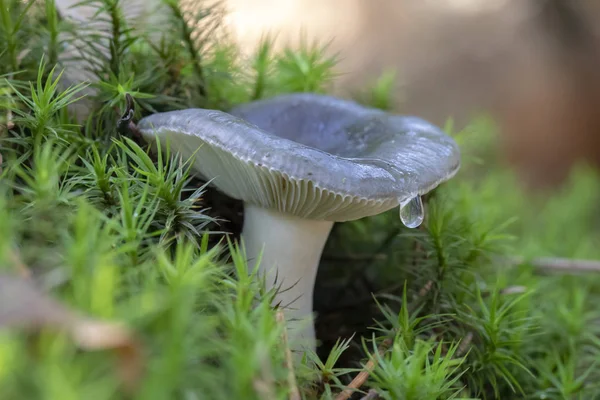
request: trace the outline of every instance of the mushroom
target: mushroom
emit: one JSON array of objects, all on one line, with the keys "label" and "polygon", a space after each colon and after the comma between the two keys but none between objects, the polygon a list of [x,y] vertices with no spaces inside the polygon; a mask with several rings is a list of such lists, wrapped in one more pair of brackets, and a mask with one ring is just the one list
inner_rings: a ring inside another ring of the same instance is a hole
[{"label": "mushroom", "polygon": [[244,221],[242,237],[251,268],[260,257],[259,272],[265,276],[267,288],[279,287],[275,301],[282,306],[290,323],[303,325],[290,326],[291,336],[297,340],[295,348],[315,349],[315,336],[312,321],[313,288],[321,254],[334,222],[354,220],[378,214],[400,205],[400,217],[407,227],[416,227],[422,222],[424,213],[421,196],[453,176],[460,167],[460,154],[456,143],[439,129],[420,118],[393,115],[346,100],[315,94],[291,94],[241,105],[227,113],[213,110],[191,109],[154,114],[142,119],[138,125],[139,132],[149,141],[168,139],[172,148],[184,157],[193,157],[193,170],[225,194],[244,201]]}]

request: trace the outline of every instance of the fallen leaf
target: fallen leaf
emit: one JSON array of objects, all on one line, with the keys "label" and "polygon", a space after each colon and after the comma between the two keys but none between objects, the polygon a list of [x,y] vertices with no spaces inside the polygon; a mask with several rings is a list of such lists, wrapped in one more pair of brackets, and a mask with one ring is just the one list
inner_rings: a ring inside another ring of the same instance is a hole
[{"label": "fallen leaf", "polygon": [[33,281],[10,275],[0,274],[0,329],[15,328],[39,330],[44,329],[52,329],[66,332],[77,346],[86,351],[111,350],[115,351],[119,359],[119,375],[125,387],[129,390],[134,390],[142,374],[142,354],[141,347],[131,331],[123,324],[98,320],[81,316],[67,308],[46,294],[35,285]]}]

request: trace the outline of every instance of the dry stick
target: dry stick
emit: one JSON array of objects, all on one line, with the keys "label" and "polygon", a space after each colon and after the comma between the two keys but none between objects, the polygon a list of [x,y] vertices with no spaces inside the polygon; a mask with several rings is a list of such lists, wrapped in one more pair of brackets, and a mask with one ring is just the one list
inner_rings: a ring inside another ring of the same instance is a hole
[{"label": "dry stick", "polygon": [[520,285],[516,285],[514,286],[510,286],[505,288],[500,291],[500,294],[504,295],[521,294],[526,292],[527,291],[527,287]]},{"label": "dry stick", "polygon": [[525,264],[529,264],[537,270],[543,271],[569,273],[600,272],[600,261],[560,258],[552,258],[548,257],[544,258],[537,258],[529,260],[520,257],[510,258],[510,264],[514,265]]},{"label": "dry stick", "polygon": [[461,357],[466,354],[469,349],[471,343],[473,338],[473,334],[472,332],[468,332],[466,336],[464,338],[460,343],[455,354],[455,357]]},{"label": "dry stick", "polygon": [[[80,315],[69,309],[48,295],[29,279],[25,279],[14,274],[0,274],[0,329],[12,328],[31,329],[37,331],[48,328],[58,331],[65,331],[76,345],[82,350],[89,351],[109,350],[115,352],[118,357],[118,374],[125,389],[132,394],[140,381],[144,370],[143,355],[141,344],[132,332],[121,323],[96,320]],[[13,253],[14,257],[18,257],[17,253]]]},{"label": "dry stick", "polygon": [[323,256],[325,260],[335,262],[341,262],[345,263],[350,262],[364,262],[366,261],[371,262],[375,260],[378,261],[383,261],[388,259],[388,254],[376,253],[374,254],[348,254],[344,255],[336,254],[327,254]]},{"label": "dry stick", "polygon": [[14,128],[15,126],[14,122],[13,121],[13,115],[12,110],[8,110],[7,113],[7,119],[6,126],[7,130],[10,130]]},{"label": "dry stick", "polygon": [[282,325],[282,341],[285,348],[285,366],[289,372],[287,377],[290,394],[289,400],[301,400],[301,396],[297,385],[296,378],[294,373],[293,362],[291,351],[288,342],[287,328],[286,327],[284,314],[282,310],[278,310],[276,313],[276,319],[278,323]]},{"label": "dry stick", "polygon": [[[346,400],[350,398],[356,389],[358,389],[365,383],[376,364],[376,360],[372,359],[365,365],[363,370],[354,378],[347,388],[335,397],[335,400]],[[473,338],[473,333],[469,332],[460,344],[456,354],[458,356],[465,354]],[[429,280],[419,291],[415,298],[417,300],[426,296],[431,290],[433,286],[433,281]],[[388,338],[379,346],[378,351],[381,356],[392,343],[392,339]],[[505,294],[518,293],[522,292],[525,289],[522,287],[510,287],[505,290]],[[370,399],[369,395],[373,392],[371,391],[362,399]],[[598,269],[600,272],[600,263],[596,263],[598,265]]]},{"label": "dry stick", "polygon": [[[351,382],[347,387],[347,388],[340,393],[335,397],[335,400],[346,400],[350,398],[355,391],[359,389],[367,380],[370,374],[373,370],[377,363],[376,359],[372,358],[367,362],[364,368]],[[386,338],[380,345],[377,350],[380,356],[382,356],[392,344],[393,340],[390,338]]]},{"label": "dry stick", "polygon": [[253,380],[253,386],[258,395],[260,399],[267,400],[276,400],[276,395],[274,389],[275,384],[275,380],[273,375],[270,357],[265,353],[259,362],[261,366],[260,371],[260,376]]},{"label": "dry stick", "polygon": [[[562,259],[558,258],[539,258],[528,261],[535,269],[562,272],[600,272],[600,262],[596,261],[588,260]],[[347,388],[335,397],[335,400],[346,400],[350,398],[356,389],[358,389],[365,383],[374,367],[376,366],[376,362],[372,358],[365,366],[364,370],[359,373],[352,381]],[[459,354],[464,354],[471,342],[473,337],[473,333],[468,333],[456,352]],[[429,280],[425,286],[421,289],[416,297],[419,298],[425,296],[431,289],[433,282]],[[378,348],[378,353],[383,354],[392,343],[392,340],[388,338]],[[512,287],[507,289],[505,294],[518,293],[523,291],[523,287]],[[513,258],[510,260],[512,265],[517,265],[526,262],[523,258]]]},{"label": "dry stick", "polygon": [[379,398],[379,395],[377,391],[373,389],[371,389],[365,396],[360,399],[361,400],[375,400]]},{"label": "dry stick", "polygon": [[420,289],[417,295],[417,298],[422,298],[426,296],[431,290],[433,286],[433,282],[432,280],[428,280],[426,284]]},{"label": "dry stick", "polygon": [[[600,261],[592,260],[547,257],[528,259],[520,257],[514,257],[503,260],[510,266],[522,264],[529,264],[537,270],[541,272],[577,273],[592,272],[600,272]],[[349,256],[333,255],[327,255],[323,256],[329,261],[342,262],[383,260],[388,257],[384,254],[367,255],[361,254],[354,254]]]},{"label": "dry stick", "polygon": [[9,256],[11,261],[16,269],[18,273],[21,278],[27,279],[31,278],[31,272],[29,268],[25,264],[22,260],[19,253],[16,249],[9,252]]},{"label": "dry stick", "polygon": [[255,390],[259,395],[261,399],[266,400],[276,400],[276,397],[269,383],[264,380],[256,380],[254,381],[253,382],[253,386]]},{"label": "dry stick", "polygon": [[[0,127],[0,137],[4,136],[4,132],[2,131],[6,130],[6,132],[14,128],[14,123],[12,120],[12,111],[8,109],[6,117],[6,125],[2,126],[1,124]],[[2,172],[2,165],[3,161],[2,156],[0,153],[0,175]]]}]

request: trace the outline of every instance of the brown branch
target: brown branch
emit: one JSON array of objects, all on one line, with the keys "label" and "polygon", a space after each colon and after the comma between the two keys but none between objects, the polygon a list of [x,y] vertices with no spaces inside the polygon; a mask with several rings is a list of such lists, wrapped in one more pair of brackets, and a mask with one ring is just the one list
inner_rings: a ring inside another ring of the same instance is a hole
[{"label": "brown branch", "polygon": [[361,400],[375,400],[379,398],[379,395],[377,391],[373,389],[371,389],[365,396],[360,399]]},{"label": "brown branch", "polygon": [[281,309],[276,312],[276,319],[278,323],[282,326],[282,332],[281,336],[282,340],[285,350],[285,366],[288,371],[287,379],[290,393],[289,400],[301,400],[301,396],[297,384],[293,366],[293,361],[291,352],[290,348],[288,344],[288,339],[287,330],[285,322],[285,317],[283,312]]},{"label": "brown branch", "polygon": [[7,130],[10,130],[14,128],[15,126],[14,122],[13,121],[13,115],[12,110],[8,110],[7,113],[7,119],[6,126]]},{"label": "brown branch", "polygon": [[473,334],[472,332],[468,332],[466,336],[464,338],[460,343],[455,354],[455,357],[461,357],[466,354],[469,349],[471,343],[473,339]]},{"label": "brown branch", "polygon": [[426,282],[426,283],[419,291],[417,295],[418,300],[419,299],[425,297],[431,290],[433,286],[433,282],[434,281],[430,280]]},{"label": "brown branch", "polygon": [[252,383],[255,390],[261,399],[268,400],[276,400],[276,395],[274,389],[275,381],[272,370],[269,356],[264,356],[260,361],[261,366],[260,371],[260,375],[254,379]]},{"label": "brown branch", "polygon": [[537,258],[529,260],[521,257],[515,257],[510,259],[510,264],[512,265],[529,264],[537,270],[544,272],[575,273],[596,272],[600,272],[600,261],[592,260],[543,257],[545,258]]},{"label": "brown branch", "polygon": [[[18,273],[21,278],[26,279],[31,278],[31,272],[29,268],[25,264],[22,260],[19,253],[16,249],[9,252],[10,259]],[[1,155],[0,157],[0,163],[1,161]],[[1,173],[1,168],[0,171]]]},{"label": "brown branch", "polygon": [[141,344],[133,332],[126,326],[118,322],[96,320],[76,313],[45,293],[32,280],[8,274],[0,274],[0,329],[14,329],[18,328],[35,332],[41,329],[49,329],[65,332],[80,349],[87,351],[96,351],[103,350],[114,351],[118,358],[117,368],[118,374],[125,389],[132,394],[136,390],[143,374],[143,353]]},{"label": "brown branch", "polygon": [[381,253],[376,253],[374,254],[349,254],[345,255],[335,254],[327,254],[323,255],[323,260],[333,262],[341,262],[346,263],[348,262],[383,261],[388,259],[388,255]]},{"label": "brown branch", "polygon": [[527,291],[527,287],[519,285],[515,286],[510,286],[505,288],[500,291],[500,294],[504,295],[521,294],[526,292]]},{"label": "brown branch", "polygon": [[254,380],[253,382],[253,386],[255,390],[259,395],[261,399],[266,400],[276,400],[276,397],[269,383],[268,384],[265,380],[259,379],[261,380]]},{"label": "brown branch", "polygon": [[[6,124],[4,125],[0,125],[0,137],[3,137],[5,133],[14,128],[14,123],[12,120],[12,111],[8,109],[6,116]],[[1,153],[0,155],[0,175],[2,172],[2,167],[3,159]]]},{"label": "brown branch", "polygon": [[[529,259],[522,257],[513,257],[508,259],[508,265],[530,264],[536,269],[542,271],[552,271],[566,273],[595,272],[600,272],[600,261],[592,260],[547,257]],[[335,262],[344,262],[367,261],[386,260],[388,255],[381,253],[377,253],[374,255],[356,254],[344,255],[336,255],[334,254],[324,255],[324,260]]]},{"label": "brown branch", "polygon": [[[356,390],[360,389],[367,380],[373,370],[376,366],[377,362],[375,358],[371,358],[365,365],[363,370],[353,379],[346,389],[339,393],[335,398],[335,400],[348,400]],[[381,357],[393,343],[393,339],[387,337],[380,345],[377,350],[377,351]]]}]

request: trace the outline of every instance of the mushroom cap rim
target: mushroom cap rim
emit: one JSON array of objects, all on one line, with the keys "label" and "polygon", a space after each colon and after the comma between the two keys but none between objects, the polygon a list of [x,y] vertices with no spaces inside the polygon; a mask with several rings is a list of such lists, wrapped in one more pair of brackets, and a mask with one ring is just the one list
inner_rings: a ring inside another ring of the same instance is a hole
[{"label": "mushroom cap rim", "polygon": [[[249,157],[232,150],[208,136],[201,136],[193,132],[187,131],[176,126],[162,126],[156,127],[149,119],[159,114],[153,114],[140,121],[138,128],[144,137],[151,140],[161,136],[161,131],[196,137],[203,142],[200,146],[207,145],[212,146],[231,155],[242,162],[252,165],[256,168],[263,168],[280,174],[293,181],[310,181],[317,188],[345,198],[349,197],[358,200],[381,203],[390,202],[395,202],[396,206],[409,199],[426,194],[438,186],[454,177],[460,169],[461,165],[460,159],[448,173],[419,190],[406,193],[401,197],[397,196],[387,196],[369,197],[329,188],[312,179],[291,174],[273,166],[268,166]],[[161,113],[162,115],[186,111],[191,113],[196,112],[209,113],[212,121],[215,116],[230,118],[234,122],[241,124],[247,129],[251,129],[267,136],[316,152],[341,161],[356,163],[360,161],[361,157],[346,157],[332,154],[317,148],[304,145],[295,141],[280,137],[257,126],[241,118],[223,111],[198,108],[190,108],[185,110],[178,110]],[[377,113],[386,116],[385,112]],[[218,176],[208,180],[216,180]],[[368,160],[367,156],[361,160]],[[239,199],[245,202],[247,199]],[[380,161],[391,164],[384,160]],[[382,167],[375,167],[382,170]]]}]

